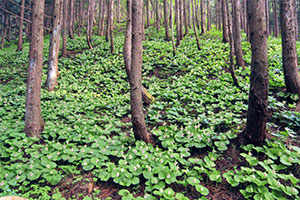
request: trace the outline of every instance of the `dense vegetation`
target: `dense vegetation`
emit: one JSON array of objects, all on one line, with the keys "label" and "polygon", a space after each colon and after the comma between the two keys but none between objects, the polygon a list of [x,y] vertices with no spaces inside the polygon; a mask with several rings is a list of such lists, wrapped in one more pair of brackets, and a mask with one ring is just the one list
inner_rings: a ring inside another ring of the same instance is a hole
[{"label": "dense vegetation", "polygon": [[[158,33],[152,28],[147,28],[144,42],[143,67],[143,84],[155,98],[155,103],[144,107],[146,122],[155,138],[154,145],[135,140],[132,133],[130,119],[129,86],[124,68],[123,49],[124,34],[117,34],[115,38],[115,54],[109,52],[110,47],[103,37],[93,36],[94,49],[88,51],[85,37],[78,37],[68,41],[68,50],[75,52],[67,58],[59,58],[59,87],[53,92],[42,89],[42,115],[46,123],[41,139],[27,137],[24,132],[25,99],[29,43],[24,44],[23,52],[15,52],[16,46],[12,45],[0,51],[0,159],[0,196],[15,194],[32,199],[118,199],[121,195],[123,199],[238,199],[299,199],[300,179],[300,154],[299,141],[300,115],[296,103],[299,97],[283,92],[284,82],[281,61],[281,44],[280,39],[269,38],[269,61],[270,83],[269,102],[270,114],[267,126],[270,135],[263,146],[238,146],[239,135],[245,128],[249,83],[251,51],[249,44],[244,37],[242,45],[247,66],[245,70],[239,67],[236,71],[241,87],[234,86],[228,69],[229,63],[229,44],[222,43],[222,34],[214,29],[200,38],[201,50],[197,50],[197,46],[192,33],[184,38],[177,50],[177,54],[173,58],[171,42],[164,42],[164,29]],[[45,83],[47,69],[44,65],[43,74],[43,84]],[[46,56],[49,48],[45,44],[44,49]],[[47,37],[45,43],[49,43]]]}]

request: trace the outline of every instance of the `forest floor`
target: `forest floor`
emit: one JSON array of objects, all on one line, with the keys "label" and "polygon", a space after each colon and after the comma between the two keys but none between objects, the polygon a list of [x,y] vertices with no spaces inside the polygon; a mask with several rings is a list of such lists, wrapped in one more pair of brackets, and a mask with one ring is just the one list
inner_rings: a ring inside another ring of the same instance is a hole
[{"label": "forest floor", "polygon": [[[24,44],[24,52],[15,52],[15,44],[0,51],[0,132],[0,196],[17,195],[32,199],[178,199],[210,199],[214,200],[231,199],[299,199],[300,179],[300,118],[298,96],[285,92],[281,60],[281,46],[280,39],[269,38],[269,63],[270,79],[268,131],[268,138],[262,146],[247,145],[239,146],[239,139],[245,128],[248,97],[251,53],[249,43],[243,38],[243,48],[246,70],[237,67],[236,71],[241,87],[234,86],[228,69],[229,45],[222,43],[220,31],[212,30],[200,38],[201,50],[197,50],[192,32],[182,41],[176,52],[176,56],[172,56],[172,46],[170,42],[165,42],[163,28],[158,34],[153,27],[146,30],[147,38],[144,42],[143,67],[143,85],[156,99],[152,105],[144,105],[146,123],[154,139],[154,145],[134,140],[131,127],[129,88],[123,62],[123,35],[115,34],[115,55],[109,52],[110,44],[102,37],[94,36],[94,49],[88,51],[85,37],[68,40],[68,57],[59,59],[59,85],[54,92],[49,93],[43,88],[41,96],[43,117],[46,123],[41,139],[28,138],[23,132],[28,55],[29,43]],[[46,65],[49,38],[45,37],[44,60]],[[43,85],[46,79],[47,66],[43,68]]]}]

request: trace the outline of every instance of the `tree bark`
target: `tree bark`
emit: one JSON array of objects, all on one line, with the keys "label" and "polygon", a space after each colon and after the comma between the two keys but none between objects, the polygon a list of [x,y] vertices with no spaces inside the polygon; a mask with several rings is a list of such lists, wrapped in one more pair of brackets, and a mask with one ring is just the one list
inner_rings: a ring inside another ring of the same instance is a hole
[{"label": "tree bark", "polygon": [[148,133],[144,118],[143,108],[142,95],[141,91],[142,87],[141,74],[142,76],[142,52],[143,54],[142,40],[143,40],[141,31],[143,27],[142,26],[142,10],[143,0],[133,0],[132,7],[132,48],[131,57],[132,55],[131,64],[130,90],[131,108],[132,119],[133,129],[134,135],[136,139],[145,141],[146,143],[150,143],[151,141],[149,133]]},{"label": "tree bark", "polygon": [[225,0],[221,0],[222,12],[222,16],[223,32],[223,42],[225,43],[229,42],[228,27],[227,11],[225,3]]},{"label": "tree bark", "polygon": [[104,34],[104,25],[105,19],[106,5],[106,0],[101,0],[102,4],[102,8],[101,19],[101,27],[100,36],[103,36]]},{"label": "tree bark", "polygon": [[92,43],[93,28],[94,14],[95,0],[89,0],[88,3],[88,11],[87,18],[88,16],[87,23],[87,30],[86,37],[89,48],[90,49],[92,49],[93,48]]},{"label": "tree bark", "polygon": [[147,14],[147,27],[150,27],[150,0],[147,0],[146,3],[146,9],[147,11],[146,10]]},{"label": "tree bark", "polygon": [[298,68],[297,55],[295,30],[294,23],[295,25],[294,8],[294,0],[280,0],[280,20],[282,39],[282,50],[283,66],[285,82],[287,92],[294,93],[298,94],[300,97],[300,77]]},{"label": "tree bark", "polygon": [[188,8],[187,1],[185,0],[183,1],[183,5],[184,9],[183,7],[184,15],[184,21],[185,31],[184,35],[188,35],[189,29],[188,19],[188,15],[187,11],[188,13],[187,8]]},{"label": "tree bark", "polygon": [[205,34],[206,30],[205,29],[205,20],[204,5],[204,0],[201,0],[200,6],[201,14],[201,34]]},{"label": "tree bark", "polygon": [[159,0],[156,0],[156,28],[158,32],[160,29],[160,22],[159,7]]},{"label": "tree bark", "polygon": [[67,53],[67,47],[66,49],[67,43],[67,39],[68,23],[68,6],[69,8],[68,4],[69,0],[64,0],[63,11],[64,15],[63,16],[63,28],[62,33],[63,37],[62,50],[62,57],[66,57]]},{"label": "tree bark", "polygon": [[58,73],[58,59],[60,42],[61,28],[62,8],[63,0],[56,0],[52,3],[54,3],[53,16],[52,31],[50,39],[49,51],[48,68],[48,72],[47,77],[46,86],[49,92],[54,90],[54,88],[58,85],[57,81]]},{"label": "tree bark", "polygon": [[266,137],[266,128],[268,105],[267,99],[268,99],[269,82],[268,65],[268,57],[267,42],[266,27],[265,4],[265,0],[250,0],[252,1],[247,1],[248,17],[250,32],[251,52],[252,50],[251,65],[250,86],[249,101],[248,106],[247,119],[245,139],[250,143],[258,144],[264,141]]},{"label": "tree bark", "polygon": [[23,41],[23,24],[24,14],[25,0],[22,0],[21,5],[20,15],[19,26],[19,33],[18,42],[17,51],[22,51]]},{"label": "tree bark", "polygon": [[74,0],[69,0],[70,2],[70,7],[69,14],[70,12],[69,19],[68,27],[69,31],[68,31],[69,33],[69,37],[70,39],[74,39],[73,29],[74,29],[73,25],[74,9]]},{"label": "tree bark", "polygon": [[78,19],[78,36],[81,36],[81,32],[82,20],[82,1],[84,0],[79,0],[79,4]]},{"label": "tree bark", "polygon": [[269,0],[265,0],[265,5],[266,19],[266,26],[267,36],[269,36],[269,29],[270,31],[269,26]]},{"label": "tree bark", "polygon": [[195,19],[196,15],[195,11],[196,11],[194,4],[194,0],[192,0],[192,7],[193,15],[193,19],[192,19],[194,31],[197,44],[198,51],[199,50],[201,49],[198,36],[196,24],[196,20]]},{"label": "tree bark", "polygon": [[298,25],[297,10],[297,0],[294,0],[293,4],[294,2],[294,22],[295,26],[294,24],[295,30],[295,35],[296,41],[297,41],[299,37],[298,29]]},{"label": "tree bark", "polygon": [[184,28],[184,22],[183,7],[183,0],[179,0],[179,12],[180,28],[180,40],[182,40],[184,36],[184,30],[183,32]]},{"label": "tree bark", "polygon": [[42,66],[43,62],[43,37],[44,29],[43,25],[44,7],[44,0],[33,0],[32,21],[32,35],[30,44],[29,59],[29,63],[27,83],[26,99],[25,116],[25,133],[30,137],[41,137],[41,133],[44,127],[44,122],[41,113],[41,101],[40,97],[41,91]]},{"label": "tree bark", "polygon": [[168,5],[167,0],[164,0],[164,19],[165,29],[166,41],[170,41],[169,26],[169,20]]},{"label": "tree bark", "polygon": [[181,41],[180,34],[180,27],[179,12],[179,0],[175,0],[175,14],[176,30],[176,46],[177,48],[180,44],[180,39]]},{"label": "tree bark", "polygon": [[117,19],[117,23],[120,23],[120,0],[117,0],[116,14],[117,16],[116,15]]},{"label": "tree bark", "polygon": [[106,42],[109,42],[110,31],[109,33],[110,29],[109,26],[110,28],[110,13],[109,8],[110,10],[110,5],[109,0],[106,0],[107,13],[106,26],[106,35],[105,39],[106,37]]},{"label": "tree bark", "polygon": [[109,27],[110,31],[109,29],[110,35],[111,49],[111,53],[114,53],[114,45],[113,30],[113,16],[114,18],[113,9],[114,2],[111,0],[110,2],[109,0],[110,8],[109,10],[110,14],[109,12],[110,20]]},{"label": "tree bark", "polygon": [[278,38],[279,36],[279,30],[278,21],[277,6],[277,0],[273,0],[273,13],[274,29],[274,37]]},{"label": "tree bark", "polygon": [[171,34],[172,44],[173,52],[173,56],[177,55],[176,54],[176,49],[174,39],[174,32],[173,17],[173,1],[171,0],[170,3],[170,20]]},{"label": "tree bark", "polygon": [[236,62],[238,66],[243,66],[241,67],[245,68],[245,64],[244,62],[242,49],[241,42],[241,20],[240,13],[241,7],[240,0],[233,0],[234,7],[233,12],[234,26],[233,24],[234,30],[234,51],[235,49]]},{"label": "tree bark", "polygon": [[211,9],[210,0],[207,0],[207,31],[210,31],[211,27]]},{"label": "tree bark", "polygon": [[7,36],[8,22],[8,15],[6,14],[4,14],[4,23],[3,30],[1,38],[1,50],[4,46],[5,39]]}]

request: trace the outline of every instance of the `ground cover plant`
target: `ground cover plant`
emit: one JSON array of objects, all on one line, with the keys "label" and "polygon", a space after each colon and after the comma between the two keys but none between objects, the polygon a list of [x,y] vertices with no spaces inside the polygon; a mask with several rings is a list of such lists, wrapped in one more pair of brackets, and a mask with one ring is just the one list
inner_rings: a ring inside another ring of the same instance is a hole
[{"label": "ground cover plant", "polygon": [[[68,42],[68,51],[79,52],[71,54],[66,58],[60,58],[58,86],[56,90],[50,93],[43,89],[41,95],[42,115],[46,123],[41,139],[27,137],[23,131],[24,127],[26,79],[29,47],[27,42],[22,52],[11,51],[16,47],[5,48],[0,51],[0,159],[0,196],[15,194],[31,199],[207,199],[299,199],[300,179],[300,156],[299,135],[300,125],[299,108],[296,103],[299,97],[283,91],[284,83],[281,62],[281,47],[279,39],[269,38],[269,60],[270,82],[269,102],[270,116],[267,124],[269,137],[263,146],[250,145],[238,146],[239,134],[245,129],[248,98],[251,52],[249,44],[244,35],[242,45],[247,69],[237,68],[236,73],[241,87],[235,87],[228,69],[229,65],[229,45],[222,42],[222,34],[214,29],[200,37],[201,50],[198,50],[192,33],[186,36],[176,51],[176,57],[172,53],[172,43],[164,41],[164,28],[158,33],[151,27],[146,30],[146,39],[143,43],[143,84],[155,98],[155,103],[144,106],[146,122],[155,138],[155,144],[148,144],[134,139],[131,127],[129,88],[123,60],[123,34],[115,34],[115,54],[110,54],[110,44],[106,42],[104,37],[93,36],[94,49],[89,50],[84,37],[78,37]],[[43,66],[43,84],[45,83],[47,68]],[[44,51],[49,48],[45,44]]]}]

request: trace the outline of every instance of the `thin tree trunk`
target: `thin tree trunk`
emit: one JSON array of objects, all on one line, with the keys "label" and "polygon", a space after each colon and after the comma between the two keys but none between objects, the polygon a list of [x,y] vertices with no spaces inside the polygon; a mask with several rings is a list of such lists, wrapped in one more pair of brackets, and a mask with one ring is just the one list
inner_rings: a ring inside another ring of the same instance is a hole
[{"label": "thin tree trunk", "polygon": [[117,19],[117,23],[120,23],[120,0],[117,0],[116,14],[117,16],[116,15]]},{"label": "thin tree trunk", "polygon": [[110,10],[109,4],[110,6],[109,1],[110,0],[106,0],[107,13],[106,26],[106,35],[105,39],[106,37],[106,42],[109,42],[110,31],[109,33],[110,27],[109,29],[110,25],[110,12],[109,8]]},{"label": "thin tree trunk", "polygon": [[207,0],[207,31],[210,31],[211,27],[211,9],[210,0]]},{"label": "thin tree trunk", "polygon": [[298,24],[297,9],[297,0],[294,0],[293,4],[294,2],[294,22],[295,26],[294,24],[295,30],[295,34],[296,42],[298,40],[299,36],[298,28]]},{"label": "thin tree trunk", "polygon": [[249,24],[247,16],[247,5],[246,0],[243,0],[244,10],[243,9],[244,17],[244,29],[245,27],[244,31],[246,34],[249,41],[250,39],[250,35]]},{"label": "thin tree trunk", "polygon": [[84,0],[79,0],[79,10],[78,19],[79,17],[78,22],[78,36],[81,36],[81,32],[82,20],[82,1]]},{"label": "thin tree trunk", "polygon": [[156,28],[158,32],[160,29],[160,22],[159,7],[159,0],[156,0]]},{"label": "thin tree trunk", "polygon": [[101,22],[101,27],[100,36],[103,36],[104,34],[104,25],[105,19],[106,5],[106,0],[101,0],[102,2],[102,7]]},{"label": "thin tree trunk", "polygon": [[44,0],[33,0],[32,21],[32,37],[30,45],[29,58],[29,63],[27,83],[26,99],[25,116],[25,133],[30,137],[41,137],[41,133],[44,127],[44,122],[41,113],[41,97],[40,99],[41,91],[42,65],[43,63],[43,37],[44,29],[43,25],[44,7]]},{"label": "thin tree trunk", "polygon": [[92,49],[93,48],[92,43],[93,28],[94,14],[95,0],[89,0],[88,3],[88,11],[87,18],[88,16],[87,23],[87,30],[86,37],[89,48],[90,49]]},{"label": "thin tree trunk", "polygon": [[173,56],[177,55],[176,54],[176,49],[174,39],[174,32],[173,17],[173,1],[171,0],[170,3],[170,19],[171,35],[172,42],[173,52]]},{"label": "thin tree trunk", "polygon": [[141,31],[143,27],[142,26],[142,12],[143,0],[133,0],[132,7],[132,48],[131,57],[132,55],[131,64],[131,68],[130,89],[131,109],[133,129],[134,135],[136,139],[145,141],[146,143],[150,143],[151,141],[145,122],[143,110],[142,93],[141,94],[142,84],[141,76],[142,74],[142,55],[143,51],[142,42],[143,40]]},{"label": "thin tree trunk", "polygon": [[205,29],[205,20],[204,5],[204,0],[201,0],[200,4],[201,16],[201,34],[205,34],[206,30]]},{"label": "thin tree trunk", "polygon": [[183,0],[179,0],[179,12],[180,28],[180,40],[182,40],[184,36],[184,30],[183,32],[184,28],[184,22],[183,7]]},{"label": "thin tree trunk", "polygon": [[19,33],[18,42],[17,51],[22,51],[23,41],[23,24],[24,14],[25,0],[22,0],[21,5],[20,15],[19,26]]},{"label": "thin tree trunk", "polygon": [[241,28],[240,13],[241,7],[240,0],[233,0],[234,7],[233,12],[234,25],[233,26],[235,31],[234,32],[234,47],[236,59],[236,62],[238,66],[243,66],[241,67],[245,68],[245,64],[244,62],[242,49],[241,42]]},{"label": "thin tree trunk", "polygon": [[63,17],[63,32],[62,36],[63,35],[62,52],[62,56],[65,57],[66,57],[67,53],[67,47],[66,49],[67,43],[67,39],[68,23],[68,4],[69,0],[64,0],[63,11],[64,9],[63,14],[64,12]]},{"label": "thin tree trunk", "polygon": [[48,71],[46,85],[48,91],[53,91],[56,86],[58,85],[57,81],[58,73],[58,59],[60,42],[61,28],[62,8],[63,0],[56,0],[54,1],[53,18],[52,31],[50,41],[49,52],[48,67]]},{"label": "thin tree trunk", "polygon": [[[235,86],[239,87],[238,80],[238,79],[235,73],[234,66],[234,53],[235,49],[234,45],[232,29],[231,18],[229,12],[228,12],[227,11],[228,27],[229,40],[230,46],[230,65],[229,69]],[[228,11],[229,11],[228,3],[227,0],[226,1],[226,7]],[[240,1],[238,0],[232,0],[235,1]],[[234,9],[233,12],[236,12]]]},{"label": "thin tree trunk", "polygon": [[74,8],[74,0],[68,0],[70,1],[70,5],[69,10],[70,8],[69,13],[70,13],[69,18],[68,28],[69,30],[69,37],[70,39],[74,39],[73,28],[73,24]]},{"label": "thin tree trunk", "polygon": [[169,18],[168,9],[168,5],[167,0],[164,0],[164,19],[165,29],[166,41],[170,41],[169,26],[169,20],[168,22]]},{"label": "thin tree trunk", "polygon": [[8,23],[8,15],[4,15],[5,19],[3,30],[3,33],[1,37],[1,50],[4,46],[5,39],[7,35]]},{"label": "thin tree trunk", "polygon": [[102,18],[101,20],[103,9],[103,0],[100,0],[99,4],[99,8],[98,23],[98,30],[97,28],[98,35],[101,35],[101,22]]},{"label": "thin tree trunk", "polygon": [[228,27],[227,11],[225,3],[225,0],[221,0],[222,6],[222,20],[223,24],[222,22],[223,26],[223,42],[225,43],[229,42]]},{"label": "thin tree trunk", "polygon": [[274,29],[274,37],[278,38],[279,36],[279,30],[278,21],[277,6],[277,0],[273,0],[273,13]]},{"label": "thin tree trunk", "polygon": [[187,7],[188,11],[188,22],[189,28],[192,28],[192,21],[191,6],[191,0],[188,0],[188,9]]},{"label": "thin tree trunk", "polygon": [[179,0],[175,0],[175,14],[176,30],[176,46],[177,48],[180,44],[180,27],[179,12]]},{"label": "thin tree trunk", "polygon": [[250,28],[250,38],[252,55],[251,62],[250,88],[246,127],[245,138],[249,143],[260,143],[264,141],[267,133],[266,128],[268,105],[269,78],[268,69],[268,57],[267,42],[266,27],[265,4],[265,0],[250,0],[252,1],[247,1],[248,17]]},{"label": "thin tree trunk", "polygon": [[287,92],[294,93],[298,94],[300,97],[300,77],[298,67],[297,56],[296,41],[295,30],[294,23],[295,25],[294,8],[294,0],[280,0],[280,20],[282,39],[282,50],[283,66],[285,82]]},{"label": "thin tree trunk", "polygon": [[196,11],[194,4],[194,0],[192,0],[192,5],[193,15],[193,19],[192,19],[194,31],[197,44],[197,47],[199,51],[201,49],[198,36],[196,24],[196,20],[195,19],[196,15],[195,11]]},{"label": "thin tree trunk", "polygon": [[265,5],[266,19],[266,26],[267,36],[269,36],[269,29],[270,31],[269,26],[269,0],[265,0]]},{"label": "thin tree trunk", "polygon": [[150,0],[147,0],[146,2],[147,16],[147,27],[150,27],[150,14],[151,16],[150,11]]},{"label": "thin tree trunk", "polygon": [[114,27],[113,29],[113,15],[114,17],[113,10],[113,1],[110,1],[110,11],[109,9],[110,15],[109,13],[110,17],[110,21],[109,25],[110,25],[109,27],[110,31],[109,29],[110,35],[111,49],[111,53],[114,53],[114,44],[113,31]]},{"label": "thin tree trunk", "polygon": [[188,35],[189,30],[188,17],[187,10],[188,4],[187,6],[187,1],[184,0],[183,3],[184,10],[183,8],[184,14],[184,21],[185,31],[184,35]]}]

